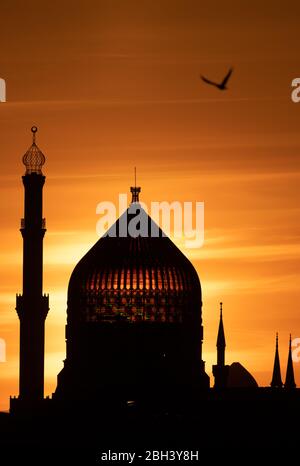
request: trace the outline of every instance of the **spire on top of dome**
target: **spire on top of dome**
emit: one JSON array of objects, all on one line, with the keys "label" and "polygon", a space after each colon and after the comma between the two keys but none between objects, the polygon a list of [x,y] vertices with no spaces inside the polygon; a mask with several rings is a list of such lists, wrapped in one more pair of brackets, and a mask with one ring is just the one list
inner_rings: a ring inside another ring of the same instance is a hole
[{"label": "spire on top of dome", "polygon": [[137,202],[136,203],[140,202],[139,201],[139,194],[141,191],[141,187],[137,187],[136,184],[136,167],[134,167],[134,187],[132,186],[131,185],[130,190],[132,194],[132,199],[131,203]]},{"label": "spire on top of dome", "polygon": [[31,131],[33,135],[33,141],[31,146],[28,150],[23,157],[23,164],[25,165],[26,169],[26,174],[30,174],[34,173],[38,174],[42,174],[42,166],[44,165],[45,161],[45,157],[44,155],[36,144],[36,133],[38,129],[35,125],[31,129]]}]

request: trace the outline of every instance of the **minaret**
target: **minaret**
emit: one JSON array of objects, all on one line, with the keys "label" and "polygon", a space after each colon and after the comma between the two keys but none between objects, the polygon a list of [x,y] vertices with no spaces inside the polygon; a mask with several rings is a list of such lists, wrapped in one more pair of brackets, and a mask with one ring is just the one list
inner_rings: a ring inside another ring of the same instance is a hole
[{"label": "minaret", "polygon": [[217,340],[217,365],[213,365],[213,374],[215,378],[215,383],[214,388],[226,388],[229,370],[229,366],[225,364],[225,353],[226,343],[224,330],[223,321],[222,308],[223,304],[221,301],[220,306],[220,317],[218,333]]},{"label": "minaret", "polygon": [[293,365],[292,354],[292,341],[291,336],[290,334],[289,345],[288,359],[287,366],[286,377],[285,381],[284,388],[288,389],[292,389],[296,388],[296,384],[295,382]]},{"label": "minaret", "polygon": [[49,308],[49,300],[48,295],[43,295],[43,239],[46,231],[45,220],[42,215],[42,193],[45,177],[42,173],[42,167],[45,162],[45,158],[35,142],[37,129],[34,125],[31,129],[33,136],[33,141],[32,145],[23,157],[23,162],[26,168],[25,174],[22,178],[25,192],[24,217],[21,221],[21,232],[23,239],[23,295],[17,295],[16,309],[20,320],[20,364],[19,387],[19,400],[31,404],[44,398],[44,324]]},{"label": "minaret", "polygon": [[281,377],[280,361],[279,357],[278,342],[278,333],[276,333],[276,341],[275,354],[274,363],[273,374],[271,383],[271,387],[274,388],[282,388],[283,385]]}]

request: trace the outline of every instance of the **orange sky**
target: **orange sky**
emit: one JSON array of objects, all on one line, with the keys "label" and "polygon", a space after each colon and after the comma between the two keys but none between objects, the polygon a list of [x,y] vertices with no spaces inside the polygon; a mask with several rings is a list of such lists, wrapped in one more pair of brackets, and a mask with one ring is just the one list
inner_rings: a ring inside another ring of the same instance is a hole
[{"label": "orange sky", "polygon": [[[291,80],[300,76],[298,52],[300,2],[251,1],[203,2],[198,0],[122,1],[2,1],[0,23],[0,77],[7,80],[7,103],[0,103],[0,337],[7,341],[7,363],[0,363],[0,409],[8,409],[8,395],[18,393],[18,320],[15,310],[15,293],[21,291],[22,240],[18,230],[23,204],[21,177],[24,170],[20,159],[31,143],[30,127],[35,124],[39,127],[38,144],[47,156],[44,212],[48,229],[45,240],[45,292],[49,292],[51,309],[46,322],[46,393],[52,393],[65,351],[64,332],[67,283],[74,265],[96,240],[96,204],[104,200],[116,201],[119,192],[127,192],[132,180],[133,165],[138,167],[138,180],[142,187],[142,200],[148,203],[154,200],[205,201],[205,246],[198,250],[183,250],[196,266],[203,286],[204,356],[209,374],[214,363],[219,301],[223,300],[228,362],[241,361],[263,386],[269,384],[273,361],[275,332],[279,331],[283,376],[285,371],[289,332],[300,338],[299,294],[299,257],[300,106],[291,102]],[[202,83],[198,74],[203,73],[214,79],[221,79],[231,64],[234,69],[229,91],[223,93]],[[300,386],[300,363],[295,365],[297,382]]]}]

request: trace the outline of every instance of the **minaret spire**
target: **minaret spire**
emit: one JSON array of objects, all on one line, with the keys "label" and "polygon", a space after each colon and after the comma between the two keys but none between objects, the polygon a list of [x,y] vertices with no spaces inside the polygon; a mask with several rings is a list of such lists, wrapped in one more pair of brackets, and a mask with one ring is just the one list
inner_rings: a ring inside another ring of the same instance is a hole
[{"label": "minaret spire", "polygon": [[217,364],[220,365],[225,365],[225,353],[226,343],[224,329],[223,321],[222,308],[223,304],[224,303],[220,302],[220,318],[218,331],[217,342]]},{"label": "minaret spire", "polygon": [[224,303],[220,302],[220,316],[218,332],[217,341],[217,364],[213,366],[213,374],[215,378],[215,388],[224,388],[227,386],[227,382],[229,370],[229,366],[225,366],[225,352],[226,344],[224,328],[223,321],[223,304]]},{"label": "minaret spire", "polygon": [[33,126],[31,130],[33,137],[32,145],[23,157],[23,162],[26,168],[26,173],[22,178],[25,192],[24,217],[21,221],[21,232],[23,239],[23,293],[17,296],[16,308],[20,321],[20,368],[19,391],[19,401],[30,407],[44,398],[44,324],[49,308],[49,299],[47,295],[43,295],[43,240],[46,230],[43,215],[43,198],[42,194],[45,181],[45,177],[42,173],[41,169],[45,162],[45,157],[35,143],[37,127]]},{"label": "minaret spire", "polygon": [[134,167],[134,186],[131,186],[130,190],[132,194],[132,203],[137,202],[138,204],[139,200],[139,194],[141,191],[141,187],[137,187],[136,184],[136,167]]},{"label": "minaret spire", "polygon": [[281,377],[280,361],[279,357],[278,340],[278,333],[276,333],[276,339],[275,354],[273,372],[271,384],[272,389],[273,388],[282,388],[283,385]]},{"label": "minaret spire", "polygon": [[293,363],[292,356],[292,339],[290,334],[289,344],[289,348],[287,366],[286,377],[285,381],[284,388],[291,389],[296,388],[296,385],[294,375]]}]

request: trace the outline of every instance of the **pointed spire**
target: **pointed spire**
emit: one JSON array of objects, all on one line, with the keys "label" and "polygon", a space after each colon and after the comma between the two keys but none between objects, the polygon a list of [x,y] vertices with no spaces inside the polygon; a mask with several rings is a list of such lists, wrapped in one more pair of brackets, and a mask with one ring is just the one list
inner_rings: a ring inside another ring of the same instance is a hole
[{"label": "pointed spire", "polygon": [[45,157],[44,155],[36,144],[36,133],[38,129],[35,125],[31,128],[32,136],[32,145],[28,150],[23,157],[23,163],[26,167],[26,174],[30,174],[34,173],[38,174],[42,174],[42,167],[45,162]]},{"label": "pointed spire", "polygon": [[292,354],[292,341],[291,336],[290,334],[289,344],[289,348],[287,365],[286,378],[285,382],[284,387],[288,389],[295,388],[296,388],[296,384],[295,382],[293,365]]},{"label": "pointed spire", "polygon": [[36,133],[38,129],[36,126],[33,126],[31,129],[32,134],[33,136],[32,135],[33,140],[33,144],[35,144],[36,140]]},{"label": "pointed spire", "polygon": [[273,388],[282,388],[283,385],[281,377],[280,361],[279,357],[278,340],[278,333],[276,333],[276,341],[275,354],[273,372],[271,384],[272,389]]},{"label": "pointed spire", "polygon": [[222,308],[223,304],[224,303],[220,302],[220,317],[218,333],[217,342],[217,347],[225,347],[226,345],[224,329],[223,323]]},{"label": "pointed spire", "polygon": [[134,187],[131,187],[130,190],[132,194],[132,203],[137,202],[138,204],[139,200],[139,194],[141,191],[141,187],[137,187],[136,184],[136,167],[134,167]]},{"label": "pointed spire", "polygon": [[225,349],[226,345],[224,328],[223,323],[222,308],[223,304],[224,303],[220,302],[220,317],[218,333],[217,340],[217,364],[223,366],[224,366],[225,362]]}]

